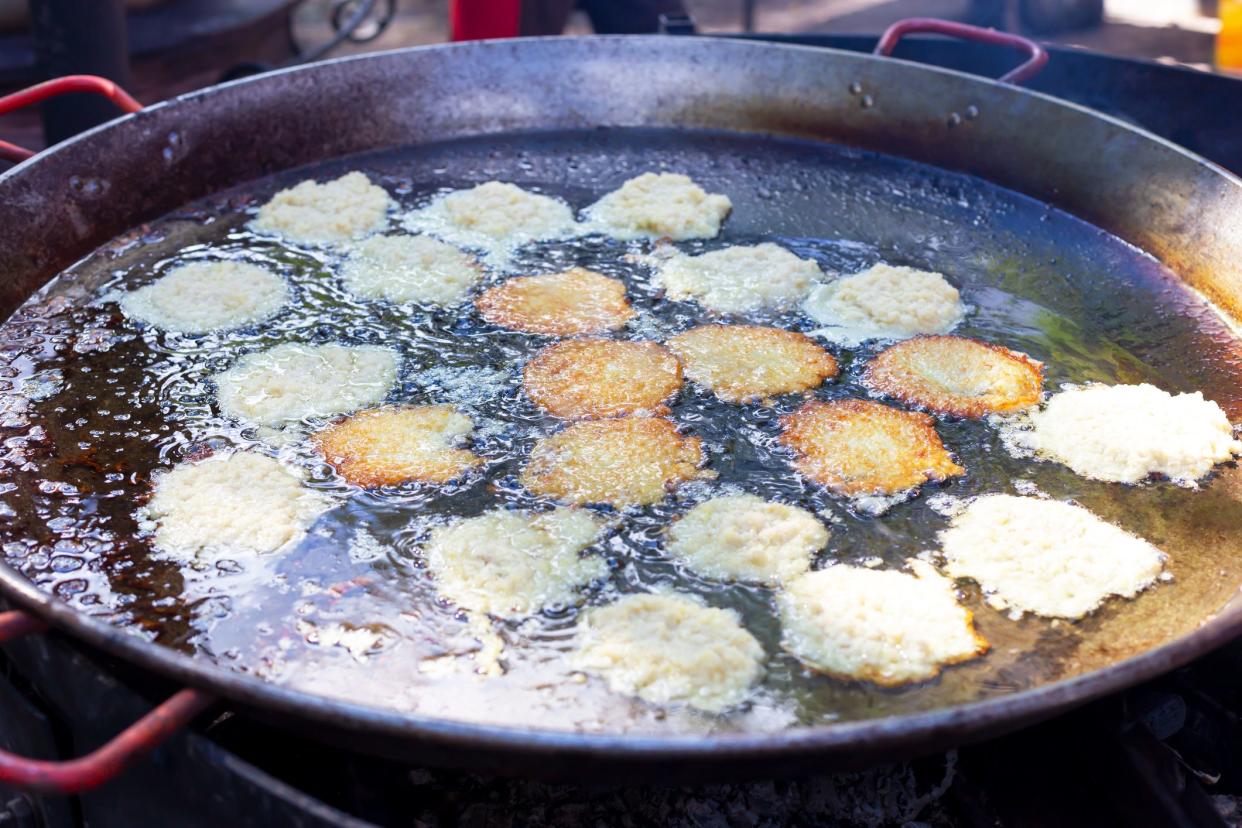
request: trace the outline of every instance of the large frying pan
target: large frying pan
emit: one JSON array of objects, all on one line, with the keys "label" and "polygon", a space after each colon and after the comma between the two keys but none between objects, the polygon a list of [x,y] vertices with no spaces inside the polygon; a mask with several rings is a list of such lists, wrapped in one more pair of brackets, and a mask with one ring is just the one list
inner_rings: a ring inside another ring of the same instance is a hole
[{"label": "large frying pan", "polygon": [[[351,153],[493,133],[603,127],[678,127],[793,137],[854,146],[984,178],[1071,213],[1152,254],[1237,320],[1242,313],[1242,181],[1179,147],[1092,111],[1004,83],[891,59],[823,49],[681,37],[594,38],[490,42],[415,49],[334,61],[215,87],[130,114],[16,166],[0,177],[0,314],[6,315],[66,266],[125,231],[196,198],[267,174]],[[218,698],[245,710],[357,748],[423,761],[586,779],[685,779],[747,772],[771,775],[813,766],[819,769],[929,751],[1015,729],[1182,665],[1242,632],[1242,603],[1231,580],[1210,606],[1169,609],[1191,614],[1175,637],[1151,639],[1135,651],[1062,681],[968,704],[930,711],[757,735],[618,737],[490,727],[421,718],[282,688],[158,646],[74,611],[0,564],[0,595],[23,613],[1,617],[0,639],[46,625],[191,689],[179,693],[98,760],[117,767],[129,747],[146,745]],[[0,757],[0,779],[61,790],[93,783],[70,770]]]}]

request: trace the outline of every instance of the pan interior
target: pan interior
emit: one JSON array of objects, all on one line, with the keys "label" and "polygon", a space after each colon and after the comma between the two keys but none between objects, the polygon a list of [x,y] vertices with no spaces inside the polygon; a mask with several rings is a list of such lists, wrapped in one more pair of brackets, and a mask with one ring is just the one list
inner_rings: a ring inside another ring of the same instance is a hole
[{"label": "pan interior", "polygon": [[[0,496],[2,553],[29,578],[71,605],[160,644],[295,689],[423,715],[524,726],[609,732],[758,731],[917,712],[1003,695],[1101,668],[1187,634],[1221,609],[1242,580],[1242,474],[1227,466],[1196,491],[1161,483],[1132,487],[1088,481],[1055,464],[1013,459],[986,423],[945,420],[937,427],[969,474],[871,518],[796,478],[775,443],[777,418],[803,402],[794,394],[769,405],[729,406],[688,390],[673,404],[673,418],[703,439],[716,480],[689,484],[660,504],[625,514],[599,548],[612,572],[588,600],[597,605],[623,594],[671,587],[736,610],[767,651],[766,673],[752,705],[721,717],[655,708],[611,694],[595,680],[572,681],[563,663],[578,613],[572,608],[513,623],[471,621],[436,599],[418,552],[430,527],[497,506],[538,505],[515,479],[535,439],[559,428],[521,395],[519,366],[550,339],[499,332],[482,322],[469,304],[451,312],[354,300],[338,283],[333,254],[256,237],[244,227],[254,208],[283,185],[360,168],[408,208],[444,191],[496,178],[560,197],[579,209],[644,170],[682,171],[735,203],[720,239],[678,245],[690,252],[771,240],[818,261],[827,274],[848,274],[882,261],[946,273],[974,309],[958,332],[1021,350],[1045,362],[1048,390],[1067,382],[1152,383],[1170,392],[1201,390],[1236,421],[1242,412],[1242,346],[1216,311],[1145,253],[1050,207],[969,177],[833,145],[713,132],[622,129],[484,137],[361,156],[260,181],[185,208],[108,245],[55,280],[7,321],[2,333]],[[961,587],[992,652],[920,686],[892,691],[811,674],[781,650],[771,590],[706,581],[672,563],[661,553],[663,526],[712,492],[735,489],[795,503],[828,518],[833,536],[818,562],[869,562],[894,569],[935,546],[946,519],[929,505],[930,496],[1031,490],[1082,504],[1164,549],[1173,578],[1130,601],[1115,600],[1079,623],[1010,618],[988,607],[970,583]],[[264,436],[219,417],[209,377],[244,354],[284,341],[384,344],[401,351],[403,373],[391,400],[454,403],[480,427],[475,450],[490,461],[486,479],[440,488],[407,487],[364,493],[341,484],[303,443],[288,442],[275,450],[309,470],[312,485],[338,502],[289,554],[195,570],[155,557],[133,514],[150,487],[150,473],[209,450],[260,445]],[[125,320],[109,297],[152,280],[178,262],[222,255],[269,266],[287,277],[298,300],[265,325],[201,337],[164,334]],[[705,319],[695,306],[658,299],[645,268],[626,256],[644,247],[590,238],[528,246],[518,254],[514,272],[550,272],[578,265],[623,279],[640,314],[623,336],[659,340]],[[857,376],[876,348],[834,348],[843,374],[814,393],[820,398],[866,397]],[[470,655],[495,636],[503,643],[507,673],[481,678]],[[792,313],[774,323],[811,331],[811,321]]]}]

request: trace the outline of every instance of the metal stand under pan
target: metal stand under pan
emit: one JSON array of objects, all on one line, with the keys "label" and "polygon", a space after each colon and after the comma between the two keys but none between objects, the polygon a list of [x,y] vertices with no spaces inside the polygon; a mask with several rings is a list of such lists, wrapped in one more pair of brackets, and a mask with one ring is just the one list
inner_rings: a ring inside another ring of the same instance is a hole
[{"label": "metal stand under pan", "polygon": [[[469,826],[706,825],[899,825],[961,826],[1158,824],[1180,826],[1242,825],[1242,756],[1238,717],[1242,712],[1242,648],[1240,643],[1170,677],[1096,704],[1054,722],[987,743],[911,762],[840,774],[823,774],[807,767],[805,777],[684,788],[634,787],[560,785],[450,771],[433,771],[342,751],[225,711],[198,729],[181,733],[106,786],[71,798],[0,791],[0,826],[22,828],[153,825],[204,826]],[[58,635],[41,635],[8,645],[0,659],[0,747],[47,758],[82,755],[141,714],[168,689]]]}]

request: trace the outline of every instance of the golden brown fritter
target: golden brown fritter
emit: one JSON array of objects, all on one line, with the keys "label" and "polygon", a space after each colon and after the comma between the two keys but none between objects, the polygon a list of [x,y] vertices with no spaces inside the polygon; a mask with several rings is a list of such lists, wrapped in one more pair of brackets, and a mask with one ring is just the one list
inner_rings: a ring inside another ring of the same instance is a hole
[{"label": "golden brown fritter", "polygon": [[804,334],[767,326],[710,324],[692,328],[670,339],[667,344],[682,362],[687,377],[712,391],[724,401],[742,403],[769,396],[808,390],[819,386],[824,380],[837,374],[838,366],[832,355]]},{"label": "golden brown fritter", "polygon": [[484,292],[476,299],[475,304],[483,318],[496,325],[525,333],[564,336],[601,333],[623,327],[636,314],[627,299],[624,283],[583,268],[574,268],[560,273],[513,278]]},{"label": "golden brown fritter", "polygon": [[355,414],[326,427],[311,437],[314,446],[347,482],[362,487],[393,485],[409,481],[448,483],[484,461],[470,451],[454,447],[455,443],[469,434],[473,427],[472,421],[449,405],[421,405],[373,409]]},{"label": "golden brown fritter", "polygon": [[1010,411],[1039,403],[1042,384],[1042,364],[1025,354],[992,344],[957,336],[939,335],[917,337],[893,345],[880,352],[865,369],[864,383],[871,389],[906,403],[937,412],[971,418],[980,418],[990,413]]},{"label": "golden brown fritter", "polygon": [[545,348],[525,366],[523,388],[533,401],[555,416],[573,419],[609,417],[639,413],[659,414],[667,412],[665,402],[682,387],[682,369],[676,358],[664,347],[654,342],[595,340],[565,340]]},{"label": "golden brown fritter", "polygon": [[522,484],[535,493],[575,504],[607,503],[619,508],[658,502],[674,485],[696,477],[704,460],[699,438],[680,434],[671,420],[654,417],[625,417],[617,419],[581,421],[537,442],[521,477]]},{"label": "golden brown fritter", "polygon": [[933,418],[926,414],[904,411],[872,401],[849,399],[830,402],[809,402],[793,413],[782,418],[781,443],[797,453],[793,465],[799,473],[841,495],[852,496],[896,494],[932,480],[939,480],[964,474],[965,470],[952,460],[933,427]]}]

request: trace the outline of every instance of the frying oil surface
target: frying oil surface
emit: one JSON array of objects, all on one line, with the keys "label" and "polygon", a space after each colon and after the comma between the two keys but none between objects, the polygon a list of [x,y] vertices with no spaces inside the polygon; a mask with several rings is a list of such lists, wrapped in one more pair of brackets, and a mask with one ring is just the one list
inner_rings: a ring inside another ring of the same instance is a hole
[{"label": "frying oil surface", "polygon": [[[507,332],[485,322],[469,302],[453,309],[358,300],[340,282],[338,254],[257,237],[244,227],[257,205],[295,180],[361,168],[401,203],[391,222],[446,190],[498,179],[563,199],[578,210],[639,172],[665,169],[689,173],[709,191],[727,194],[735,205],[719,239],[677,244],[686,253],[772,240],[818,262],[828,276],[855,273],[880,261],[946,273],[972,309],[957,332],[1026,352],[1046,364],[1046,390],[1067,382],[1151,382],[1171,392],[1201,390],[1237,420],[1242,410],[1242,349],[1211,309],[1146,256],[1078,221],[977,181],[839,148],[710,134],[622,131],[461,141],[304,171],[194,205],[89,257],[17,312],[0,334],[0,517],[0,547],[9,563],[71,605],[161,643],[288,686],[422,714],[510,724],[611,731],[758,730],[923,710],[1010,692],[1097,668],[1189,631],[1221,606],[1242,580],[1240,475],[1227,467],[1196,492],[1160,484],[1133,487],[1087,481],[1054,464],[1013,458],[986,422],[944,419],[936,427],[967,473],[871,518],[796,476],[777,440],[779,419],[805,401],[800,394],[736,406],[688,385],[671,403],[671,417],[701,440],[714,479],[690,482],[658,504],[619,513],[593,551],[606,559],[609,575],[587,600],[600,605],[624,594],[673,588],[736,611],[767,654],[754,703],[719,718],[625,700],[571,671],[564,658],[579,609],[557,608],[526,620],[495,622],[461,613],[437,598],[419,552],[433,528],[492,509],[541,506],[517,481],[534,441],[562,427],[522,395],[523,364],[555,338]],[[664,531],[672,520],[713,495],[747,493],[799,506],[826,520],[832,535],[819,560],[897,567],[934,547],[945,522],[934,497],[1032,490],[1083,504],[1170,552],[1173,582],[1073,624],[1005,618],[968,589],[964,600],[993,649],[985,659],[948,669],[937,681],[898,692],[811,675],[782,650],[772,589],[703,579],[666,555]],[[285,342],[383,345],[398,350],[402,369],[391,402],[451,403],[475,422],[473,449],[486,462],[454,484],[361,490],[342,484],[303,440],[261,432],[220,417],[209,378],[243,356]],[[263,446],[306,470],[310,486],[336,503],[290,553],[189,567],[156,556],[134,513],[149,494],[151,473],[214,450]],[[187,335],[146,328],[123,317],[114,299],[187,262],[223,258],[264,266],[285,277],[294,299],[268,321],[224,333]],[[488,270],[481,290],[510,277],[583,267],[624,281],[637,315],[615,338],[662,341],[710,318],[698,305],[661,299],[646,267],[630,256],[650,247],[592,236],[523,246],[504,271]],[[858,375],[879,346],[829,347],[842,371],[812,394],[821,400],[866,396]],[[815,321],[789,313],[731,318],[812,332]]]}]

